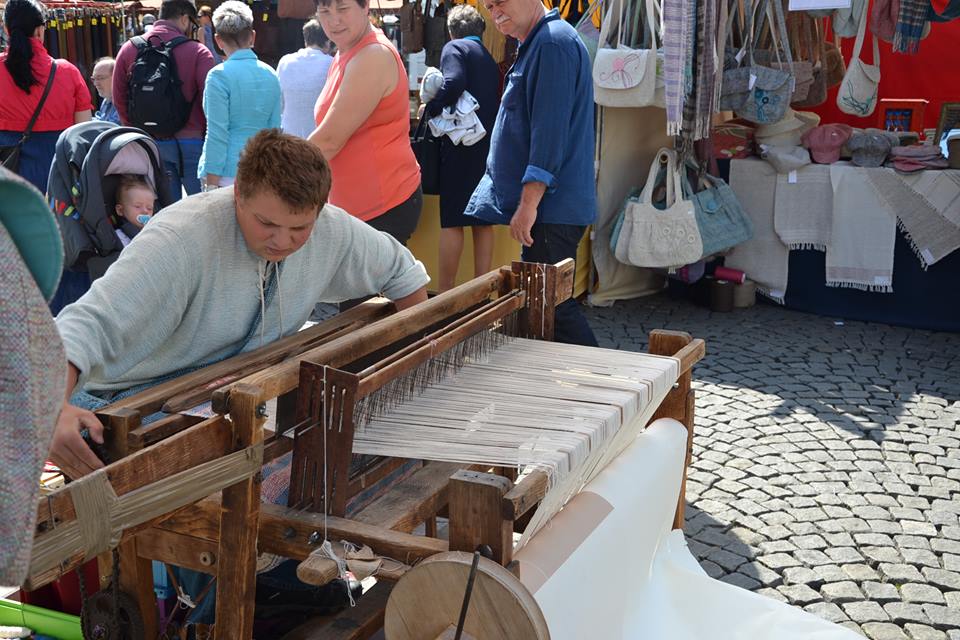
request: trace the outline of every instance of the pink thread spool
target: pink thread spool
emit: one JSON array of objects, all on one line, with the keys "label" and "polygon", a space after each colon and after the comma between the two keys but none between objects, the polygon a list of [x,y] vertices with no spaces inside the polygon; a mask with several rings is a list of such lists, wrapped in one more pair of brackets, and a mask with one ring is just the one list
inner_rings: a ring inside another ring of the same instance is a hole
[{"label": "pink thread spool", "polygon": [[714,277],[718,280],[728,281],[738,284],[743,284],[747,275],[743,271],[723,266],[717,266],[714,272]]}]

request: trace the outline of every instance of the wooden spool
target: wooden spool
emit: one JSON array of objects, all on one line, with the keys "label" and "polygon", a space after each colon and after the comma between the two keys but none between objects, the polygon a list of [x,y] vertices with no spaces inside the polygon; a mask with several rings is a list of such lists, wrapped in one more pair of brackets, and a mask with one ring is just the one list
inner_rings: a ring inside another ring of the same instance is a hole
[{"label": "wooden spool", "polygon": [[[474,555],[461,552],[447,552],[432,556],[407,572],[394,588],[388,601],[385,613],[384,632],[387,640],[436,640],[453,636],[451,631],[457,624]],[[549,631],[542,613],[534,598],[513,574],[492,560],[481,558],[478,566],[462,637],[477,640],[549,640]]]}]

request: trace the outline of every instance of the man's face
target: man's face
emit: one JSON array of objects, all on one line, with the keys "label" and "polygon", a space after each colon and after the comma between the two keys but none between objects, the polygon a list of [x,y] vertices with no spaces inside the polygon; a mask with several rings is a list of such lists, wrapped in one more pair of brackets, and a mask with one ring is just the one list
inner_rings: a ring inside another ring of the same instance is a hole
[{"label": "man's face", "polygon": [[532,29],[543,13],[542,6],[538,0],[483,0],[483,5],[491,15],[498,30],[504,34],[522,40]]},{"label": "man's face", "polygon": [[279,262],[298,250],[305,244],[313,229],[318,213],[315,209],[296,211],[270,190],[262,190],[247,198],[236,197],[236,217],[248,248],[255,254],[268,261]]},{"label": "man's face", "polygon": [[96,65],[91,76],[91,79],[99,95],[105,99],[111,99],[112,95],[112,76],[113,66],[108,64],[101,63]]}]

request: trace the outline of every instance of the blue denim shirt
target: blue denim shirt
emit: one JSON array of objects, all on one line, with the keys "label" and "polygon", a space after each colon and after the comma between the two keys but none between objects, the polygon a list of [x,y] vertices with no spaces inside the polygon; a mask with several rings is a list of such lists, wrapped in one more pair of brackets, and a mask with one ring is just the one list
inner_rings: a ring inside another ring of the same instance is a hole
[{"label": "blue denim shirt", "polygon": [[92,116],[94,120],[111,122],[116,124],[120,124],[119,114],[111,99],[104,99],[96,113]]},{"label": "blue denim shirt", "polygon": [[588,55],[574,28],[560,18],[555,8],[545,15],[519,47],[516,61],[509,71],[501,104],[492,133],[486,171],[472,196],[465,213],[490,222],[508,224],[519,204],[523,183],[542,182],[548,186],[538,208],[537,223],[587,225],[594,221],[596,212],[594,165],[594,106],[591,67]]}]

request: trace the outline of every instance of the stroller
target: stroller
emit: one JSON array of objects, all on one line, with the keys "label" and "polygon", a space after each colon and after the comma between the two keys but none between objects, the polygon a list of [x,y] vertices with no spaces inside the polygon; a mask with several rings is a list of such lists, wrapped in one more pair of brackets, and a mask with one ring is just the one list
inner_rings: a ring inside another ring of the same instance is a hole
[{"label": "stroller", "polygon": [[115,216],[115,194],[122,176],[128,174],[143,176],[157,195],[155,212],[172,203],[159,150],[154,140],[142,130],[101,121],[90,121],[72,126],[59,135],[49,178],[47,197],[60,225],[65,255],[65,268],[88,272],[91,281],[101,276],[118,257],[124,246],[115,232],[117,226],[130,238],[139,230],[128,222]]}]

